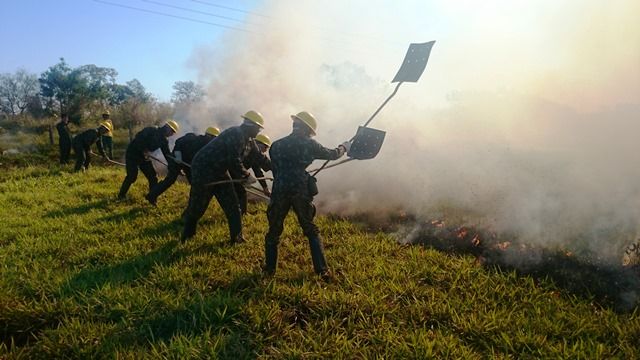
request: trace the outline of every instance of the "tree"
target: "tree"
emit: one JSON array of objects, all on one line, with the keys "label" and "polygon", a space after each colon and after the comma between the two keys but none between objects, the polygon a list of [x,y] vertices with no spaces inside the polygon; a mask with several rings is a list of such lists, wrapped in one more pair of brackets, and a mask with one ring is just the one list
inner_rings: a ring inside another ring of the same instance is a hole
[{"label": "tree", "polygon": [[94,65],[84,65],[74,69],[70,68],[62,57],[59,63],[51,67],[41,75],[39,79],[41,90],[41,95],[44,99],[44,106],[48,113],[63,112],[68,113],[71,120],[78,123],[83,116],[101,111],[114,101],[115,79],[117,75],[117,71],[111,68],[105,68]]},{"label": "tree", "polygon": [[173,92],[171,101],[175,104],[189,104],[198,102],[202,100],[206,94],[204,90],[200,85],[196,84],[192,81],[176,81],[173,86],[174,92]]},{"label": "tree", "polygon": [[15,74],[0,74],[0,110],[5,113],[11,115],[19,115],[23,114],[30,104],[34,102],[34,98],[38,95],[39,88],[37,76],[29,73],[23,69],[18,69]]}]

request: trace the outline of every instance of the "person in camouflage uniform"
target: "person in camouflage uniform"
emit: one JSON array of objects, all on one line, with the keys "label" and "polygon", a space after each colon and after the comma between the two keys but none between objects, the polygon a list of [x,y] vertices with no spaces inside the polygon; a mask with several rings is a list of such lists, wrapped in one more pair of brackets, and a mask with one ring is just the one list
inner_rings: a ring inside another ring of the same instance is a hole
[{"label": "person in camouflage uniform", "polygon": [[269,229],[265,239],[265,264],[263,270],[267,275],[272,275],[276,272],[279,239],[283,229],[283,222],[292,207],[304,234],[308,238],[314,270],[318,274],[327,279],[331,277],[326,261],[318,228],[313,221],[316,212],[312,197],[318,193],[314,178],[305,170],[315,159],[334,160],[339,158],[349,150],[351,142],[345,142],[333,150],[326,148],[311,138],[315,133],[318,124],[312,115],[304,111],[292,116],[294,129],[291,134],[273,143],[269,153],[271,158],[274,180],[271,199],[267,211]]},{"label": "person in camouflage uniform", "polygon": [[244,179],[246,183],[252,183],[256,181],[243,166],[243,160],[249,154],[251,142],[264,126],[264,121],[261,115],[254,111],[250,111],[243,115],[243,124],[225,130],[217,137],[202,148],[196,155],[191,163],[192,181],[188,206],[183,215],[184,227],[180,241],[184,242],[196,234],[197,223],[204,214],[213,196],[215,196],[226,216],[228,223],[231,243],[243,243],[241,212],[234,186],[231,182],[215,185],[209,185],[213,182],[235,179]]},{"label": "person in camouflage uniform", "polygon": [[152,189],[145,197],[151,204],[156,205],[158,197],[174,184],[181,172],[185,174],[188,181],[191,183],[191,172],[190,165],[195,154],[208,143],[221,133],[217,127],[209,127],[204,135],[197,135],[193,133],[189,133],[176,140],[171,156],[167,158],[168,164],[168,175]]},{"label": "person in camouflage uniform", "polygon": [[[243,166],[247,169],[253,170],[254,176],[257,178],[263,178],[264,174],[263,171],[271,171],[271,163],[268,157],[265,155],[271,144],[270,138],[266,135],[262,134],[258,134],[252,144],[248,154],[243,161]],[[240,205],[242,215],[247,214],[247,191],[242,183],[235,183],[234,186]],[[267,196],[271,195],[266,180],[260,179],[258,181],[262,188],[263,193]]]},{"label": "person in camouflage uniform", "polygon": [[85,170],[88,169],[91,161],[91,147],[95,142],[98,148],[99,154],[104,157],[106,157],[100,137],[105,133],[109,131],[110,124],[102,122],[98,128],[94,129],[89,129],[75,136],[72,141],[72,145],[76,156],[75,171]]},{"label": "person in camouflage uniform", "polygon": [[67,113],[62,113],[61,116],[60,122],[56,124],[56,127],[59,137],[60,163],[63,164],[67,164],[69,159],[72,145],[72,140],[70,132],[68,127],[69,119]]},{"label": "person in camouflage uniform", "polygon": [[105,111],[102,115],[103,122],[108,122],[111,126],[111,130],[103,135],[102,134],[101,140],[106,154],[111,160],[113,157],[113,124],[111,118],[110,120],[110,115],[109,111]]},{"label": "person in camouflage uniform", "polygon": [[121,186],[118,197],[120,199],[124,199],[130,187],[137,179],[138,173],[138,169],[144,174],[148,181],[150,192],[158,183],[156,171],[148,157],[148,153],[161,149],[164,157],[168,159],[171,153],[170,152],[167,138],[173,136],[179,129],[178,124],[172,120],[168,120],[163,127],[156,127],[154,126],[145,128],[136,134],[134,138],[127,147],[125,156],[126,162],[126,176]]}]

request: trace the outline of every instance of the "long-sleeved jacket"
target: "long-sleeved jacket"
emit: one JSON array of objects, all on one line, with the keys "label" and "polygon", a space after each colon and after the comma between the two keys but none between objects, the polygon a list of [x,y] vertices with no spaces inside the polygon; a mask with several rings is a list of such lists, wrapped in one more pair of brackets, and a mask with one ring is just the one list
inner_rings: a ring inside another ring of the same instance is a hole
[{"label": "long-sleeved jacket", "polygon": [[337,159],[344,154],[344,149],[340,147],[333,149],[326,148],[311,138],[294,134],[291,134],[283,138],[274,142],[270,150],[270,154],[273,176],[274,174],[273,195],[280,193],[299,194],[308,194],[308,182],[310,176],[305,169],[316,159],[333,160]]},{"label": "long-sleeved jacket", "polygon": [[72,141],[73,147],[77,149],[81,148],[88,151],[93,144],[96,143],[98,150],[100,155],[105,156],[105,154],[101,139],[99,133],[97,129],[89,129],[75,136]]},{"label": "long-sleeved jacket", "polygon": [[61,121],[55,125],[59,136],[59,139],[60,143],[71,143],[72,139],[71,140],[71,135],[67,124],[66,124]]},{"label": "long-sleeved jacket", "polygon": [[161,126],[160,128],[153,126],[155,127],[147,127],[137,133],[134,138],[129,144],[127,148],[127,157],[131,157],[138,160],[143,160],[145,156],[145,152],[153,152],[160,148],[166,159],[171,154],[169,148],[168,141],[164,134],[164,130]]},{"label": "long-sleeved jacket", "polygon": [[242,178],[247,172],[243,165],[243,161],[250,151],[250,138],[246,136],[240,125],[225,130],[218,136],[202,148],[194,157],[191,164],[192,180],[192,184],[205,184],[210,182],[227,178],[227,172],[234,178]]},{"label": "long-sleeved jacket", "polygon": [[[263,171],[271,171],[271,163],[270,159],[261,152],[258,147],[254,140],[251,140],[250,145],[250,149],[248,155],[244,158],[243,162],[243,166],[248,169],[252,169],[254,173],[255,177],[259,178],[264,177]],[[260,185],[264,188],[268,187],[267,186],[267,182],[264,180],[259,180]]]},{"label": "long-sleeved jacket", "polygon": [[[208,135],[197,135],[193,133],[188,133],[183,136],[177,139],[174,146],[173,151],[174,155],[176,151],[181,151],[182,161],[189,164],[191,163],[196,153],[201,149],[207,144],[215,138],[215,137]],[[174,160],[169,159],[170,162]]]}]

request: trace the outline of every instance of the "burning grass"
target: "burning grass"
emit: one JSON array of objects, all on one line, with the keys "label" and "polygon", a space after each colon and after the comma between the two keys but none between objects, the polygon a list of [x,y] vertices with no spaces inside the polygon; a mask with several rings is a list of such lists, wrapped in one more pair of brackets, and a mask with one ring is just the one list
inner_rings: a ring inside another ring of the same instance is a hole
[{"label": "burning grass", "polygon": [[552,249],[520,242],[514,237],[508,239],[495,233],[467,226],[448,226],[444,220],[434,220],[430,221],[418,221],[406,226],[397,233],[402,242],[431,247],[450,254],[466,254],[474,256],[478,265],[508,271],[513,270],[523,276],[530,276],[537,280],[552,280],[554,284],[568,293],[588,299],[593,299],[599,306],[607,306],[623,312],[633,311],[639,305],[640,297],[640,268],[636,266],[624,266],[620,263],[616,264],[593,253],[581,253],[576,256],[576,251],[566,248]]}]

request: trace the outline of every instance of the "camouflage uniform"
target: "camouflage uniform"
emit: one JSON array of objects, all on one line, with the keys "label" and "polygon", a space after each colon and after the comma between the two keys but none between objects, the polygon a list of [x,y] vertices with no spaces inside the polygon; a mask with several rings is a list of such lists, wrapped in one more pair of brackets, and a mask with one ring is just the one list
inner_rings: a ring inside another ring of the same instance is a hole
[{"label": "camouflage uniform", "polygon": [[67,124],[61,121],[55,125],[59,136],[60,164],[67,164],[69,159],[70,154],[72,145],[72,141],[70,132]]},{"label": "camouflage uniform", "polygon": [[72,141],[72,145],[76,156],[75,171],[78,171],[82,169],[88,169],[91,161],[91,146],[96,142],[100,156],[105,156],[104,150],[100,139],[100,135],[98,129],[89,129],[75,136]]},{"label": "camouflage uniform", "polygon": [[195,235],[198,221],[204,214],[212,197],[215,196],[225,214],[228,221],[231,242],[243,242],[242,231],[241,213],[236,193],[231,183],[210,186],[206,185],[212,182],[226,180],[231,178],[239,179],[245,177],[247,172],[243,165],[243,160],[250,150],[251,139],[246,135],[241,126],[236,126],[227,129],[201,149],[194,158],[191,165],[192,181],[188,206],[184,213],[185,225],[182,236],[182,242]]},{"label": "camouflage uniform", "polygon": [[108,132],[108,133],[104,134],[101,138],[106,155],[110,158],[114,157],[113,156],[113,140],[112,133]]},{"label": "camouflage uniform", "polygon": [[265,272],[272,273],[276,271],[279,238],[283,230],[283,223],[289,211],[292,207],[304,234],[308,238],[315,272],[319,274],[325,274],[328,270],[318,229],[313,220],[316,211],[312,202],[314,193],[310,193],[309,186],[310,181],[316,182],[305,170],[315,159],[336,160],[344,154],[344,148],[327,149],[311,138],[295,134],[292,134],[273,143],[270,152],[274,181],[270,203],[267,210],[267,215],[269,223],[269,230],[265,238]]},{"label": "camouflage uniform", "polygon": [[[263,171],[271,171],[271,161],[259,149],[254,140],[251,140],[250,149],[248,154],[243,161],[243,166],[247,169],[252,169],[255,177],[259,178],[264,177]],[[246,214],[247,210],[247,193],[243,184],[239,183],[235,183],[234,186],[239,202],[242,214]],[[263,189],[267,188],[267,182],[264,180],[258,180]]]},{"label": "camouflage uniform", "polygon": [[128,145],[125,156],[126,162],[126,175],[119,192],[119,198],[124,198],[130,187],[136,180],[138,175],[138,168],[148,180],[150,192],[158,182],[156,173],[151,161],[147,158],[145,153],[156,151],[159,147],[167,160],[170,154],[168,141],[165,135],[165,131],[164,127],[147,127],[137,133],[135,137]]},{"label": "camouflage uniform", "polygon": [[[193,133],[189,133],[176,140],[172,153],[173,157],[177,151],[181,152],[182,161],[188,164],[190,164],[196,153],[215,137],[210,135],[197,135]],[[147,198],[151,203],[155,203],[158,197],[174,184],[178,177],[181,171],[185,173],[187,179],[191,184],[191,172],[190,167],[179,163],[173,160],[173,158],[167,158],[168,164],[168,175],[152,189],[147,196]]]}]

